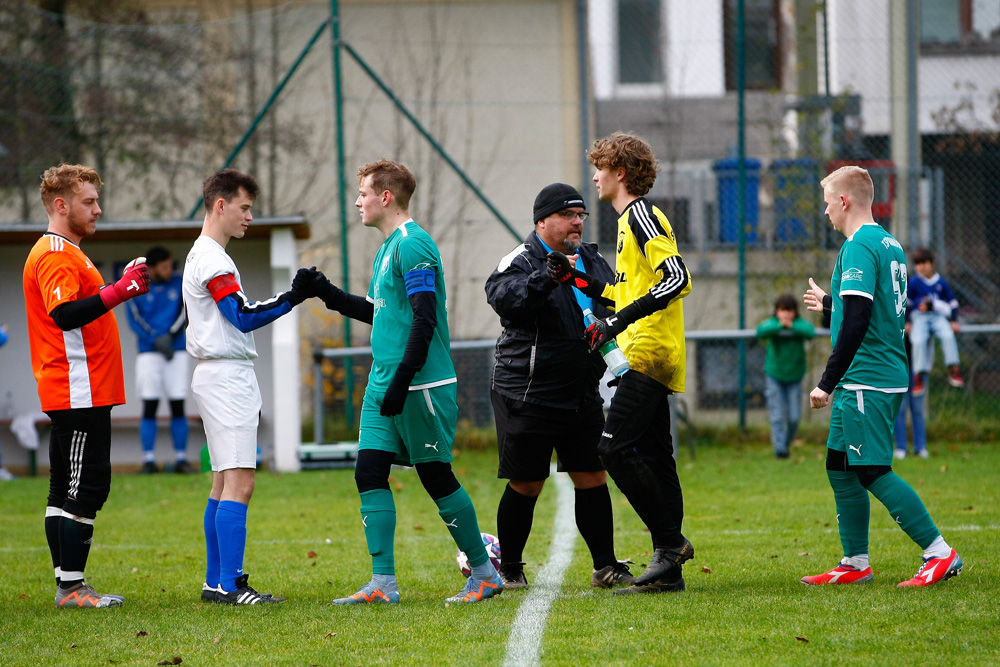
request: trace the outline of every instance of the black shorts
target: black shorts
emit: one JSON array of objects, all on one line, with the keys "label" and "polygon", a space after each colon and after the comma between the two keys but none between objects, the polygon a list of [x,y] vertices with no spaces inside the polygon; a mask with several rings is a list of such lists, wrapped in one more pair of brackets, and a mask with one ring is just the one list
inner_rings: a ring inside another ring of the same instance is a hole
[{"label": "black shorts", "polygon": [[570,410],[546,407],[509,398],[492,391],[491,396],[497,429],[499,461],[498,478],[519,481],[539,481],[548,478],[553,449],[557,455],[557,469],[561,472],[592,472],[604,469],[596,451],[604,425],[603,407],[598,403],[591,408],[580,410]]},{"label": "black shorts", "polygon": [[75,515],[93,519],[108,498],[111,482],[110,448],[111,444],[111,406],[60,410],[46,412],[52,421],[49,447],[50,469],[50,484],[47,505],[61,508]]}]

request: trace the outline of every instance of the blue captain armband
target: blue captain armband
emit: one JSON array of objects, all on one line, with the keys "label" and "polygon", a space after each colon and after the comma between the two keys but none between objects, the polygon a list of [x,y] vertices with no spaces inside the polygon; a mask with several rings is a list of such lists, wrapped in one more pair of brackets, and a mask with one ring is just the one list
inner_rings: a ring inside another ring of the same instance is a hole
[{"label": "blue captain armband", "polygon": [[435,292],[435,271],[430,269],[415,269],[406,273],[404,276],[406,291],[408,297],[421,292]]}]

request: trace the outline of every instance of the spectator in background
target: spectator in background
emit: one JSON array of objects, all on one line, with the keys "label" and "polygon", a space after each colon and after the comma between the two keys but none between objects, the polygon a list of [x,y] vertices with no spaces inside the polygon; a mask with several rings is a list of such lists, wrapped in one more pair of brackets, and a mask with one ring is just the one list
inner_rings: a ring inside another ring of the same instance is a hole
[{"label": "spectator in background", "polygon": [[[15,475],[14,475],[2,465],[2,461],[0,461],[0,481],[12,481],[16,479]],[[0,324],[0,348],[8,341],[8,328],[6,324]],[[2,417],[9,419],[14,416],[11,414],[7,414]],[[11,395],[8,391],[8,397]]]},{"label": "spectator in background", "polygon": [[143,403],[143,412],[140,424],[140,434],[144,457],[142,473],[155,473],[159,471],[155,461],[155,444],[157,432],[156,414],[161,395],[165,395],[169,402],[171,413],[170,429],[175,455],[174,471],[178,473],[195,472],[186,457],[188,427],[184,405],[188,384],[188,358],[184,331],[187,321],[182,295],[182,277],[174,273],[174,260],[166,248],[157,245],[147,251],[146,260],[151,280],[149,293],[128,302],[127,310],[128,320],[138,339],[138,353],[135,366],[137,392]]},{"label": "spectator in background", "polygon": [[914,376],[912,392],[914,396],[921,396],[926,392],[927,378],[933,363],[934,345],[928,345],[932,335],[940,339],[946,364],[949,368],[948,384],[959,389],[965,385],[960,371],[958,346],[955,335],[960,329],[958,318],[958,303],[953,291],[943,277],[936,272],[933,252],[925,248],[918,248],[913,254],[913,261],[917,274],[909,279],[907,289],[907,320],[905,326],[912,345],[912,369]]},{"label": "spectator in background", "polygon": [[[913,433],[913,454],[921,458],[929,458],[929,453],[926,447],[925,403],[926,395],[915,395],[913,391],[914,383],[914,376],[911,364],[909,388],[905,394],[895,421],[894,430],[895,447],[894,458],[898,460],[904,459],[907,454],[907,437],[906,416],[907,408],[909,408]],[[907,356],[912,362],[911,344],[909,338],[904,336],[904,340]]]},{"label": "spectator in background", "polygon": [[766,397],[770,418],[772,442],[776,458],[782,459],[789,457],[789,447],[795,436],[801,417],[802,391],[802,380],[806,371],[805,341],[813,338],[815,334],[814,326],[798,315],[797,300],[790,294],[783,294],[776,299],[774,315],[761,323],[756,330],[757,338],[766,341],[767,347],[765,363]]}]

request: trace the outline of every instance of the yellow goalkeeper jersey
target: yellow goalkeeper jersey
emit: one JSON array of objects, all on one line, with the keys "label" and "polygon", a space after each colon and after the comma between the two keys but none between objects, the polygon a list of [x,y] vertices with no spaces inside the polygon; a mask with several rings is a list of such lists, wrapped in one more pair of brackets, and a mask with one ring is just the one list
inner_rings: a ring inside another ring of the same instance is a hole
[{"label": "yellow goalkeeper jersey", "polygon": [[678,251],[673,231],[667,217],[647,200],[641,196],[629,204],[619,218],[616,252],[616,278],[614,284],[606,287],[602,296],[614,300],[617,313],[639,298],[650,295],[656,305],[656,311],[638,320],[617,336],[616,341],[628,360],[631,368],[658,381],[674,392],[683,392],[685,387],[686,359],[683,308],[681,299],[691,292],[691,279]]}]

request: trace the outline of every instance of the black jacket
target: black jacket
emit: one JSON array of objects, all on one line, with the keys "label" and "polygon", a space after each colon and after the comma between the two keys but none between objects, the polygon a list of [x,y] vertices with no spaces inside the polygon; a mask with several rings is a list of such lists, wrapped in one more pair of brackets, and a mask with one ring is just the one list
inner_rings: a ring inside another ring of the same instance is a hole
[{"label": "black jacket", "polygon": [[[488,302],[500,316],[504,330],[497,341],[492,389],[502,395],[534,404],[574,410],[600,403],[598,385],[606,367],[601,356],[590,352],[584,336],[585,328],[582,311],[570,286],[554,283],[546,274],[546,249],[533,231],[520,246],[504,257],[485,285]],[[596,244],[583,244],[579,251],[587,273],[608,283],[614,283],[614,272],[598,252]],[[605,318],[611,313],[595,300],[593,310],[596,317]]]}]

